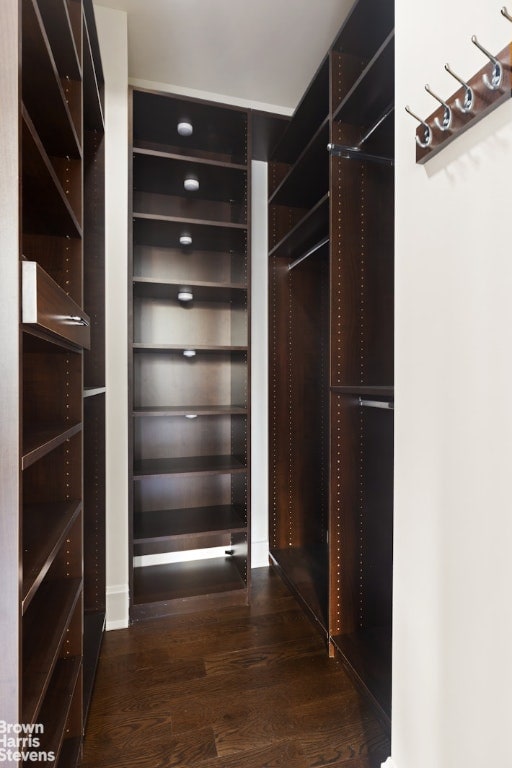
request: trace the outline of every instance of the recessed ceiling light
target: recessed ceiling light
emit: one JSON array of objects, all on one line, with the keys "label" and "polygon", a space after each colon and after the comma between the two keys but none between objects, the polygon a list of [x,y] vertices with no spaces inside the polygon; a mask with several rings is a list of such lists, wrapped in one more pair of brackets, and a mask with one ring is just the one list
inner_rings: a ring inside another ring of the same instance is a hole
[{"label": "recessed ceiling light", "polygon": [[190,191],[197,191],[199,188],[199,182],[197,178],[193,177],[186,177],[184,181],[184,186],[185,190]]},{"label": "recessed ceiling light", "polygon": [[183,351],[183,356],[188,357],[186,358],[191,358],[196,356],[196,350],[191,349],[187,349]]},{"label": "recessed ceiling light", "polygon": [[184,302],[188,302],[193,300],[193,294],[191,290],[189,289],[180,289],[178,293],[178,298],[179,300]]},{"label": "recessed ceiling light", "polygon": [[181,235],[179,239],[180,244],[184,246],[191,245],[192,243],[192,237],[189,235]]},{"label": "recessed ceiling light", "polygon": [[187,137],[193,134],[193,125],[188,121],[179,121],[177,128],[178,134],[182,136]]}]

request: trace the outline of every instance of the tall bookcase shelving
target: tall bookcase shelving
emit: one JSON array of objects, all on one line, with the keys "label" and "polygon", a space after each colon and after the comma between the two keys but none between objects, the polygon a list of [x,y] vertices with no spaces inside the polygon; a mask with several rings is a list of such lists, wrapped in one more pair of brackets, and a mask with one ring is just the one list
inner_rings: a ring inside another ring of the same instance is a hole
[{"label": "tall bookcase shelving", "polygon": [[331,655],[339,655],[378,707],[386,721],[390,718],[393,458],[393,207],[394,203],[393,134],[394,64],[393,3],[357,0],[271,156],[269,166],[270,435],[270,535],[271,561],[295,592],[327,640]]},{"label": "tall bookcase shelving", "polygon": [[[85,245],[92,192],[83,186],[88,109],[83,94],[91,87],[84,73],[87,23],[95,35],[92,7],[75,0],[8,0],[0,5],[1,50],[0,95],[5,111],[0,132],[0,153],[5,171],[0,182],[2,221],[0,229],[2,280],[0,290],[2,350],[5,374],[0,385],[2,444],[0,464],[1,510],[0,563],[1,578],[0,623],[2,650],[0,657],[0,718],[7,723],[39,724],[39,750],[61,767],[77,763],[84,729],[84,682],[88,666],[84,658],[85,571],[97,570],[99,554],[93,567],[84,553],[84,533],[90,520],[90,502],[83,470],[83,445],[89,428],[83,402],[83,379],[89,369],[84,355],[95,356],[99,327],[91,333],[90,309],[83,297],[96,291],[87,263],[95,248],[102,248],[100,231],[94,244]],[[102,176],[98,173],[95,184],[101,201]],[[98,436],[89,440],[91,456],[96,450]],[[21,759],[13,751],[8,764],[17,765]]]},{"label": "tall bookcase shelving", "polygon": [[[131,618],[135,619],[207,605],[247,602],[250,573],[249,538],[249,410],[250,137],[248,111],[154,92],[132,89],[132,185],[130,391],[131,458],[131,557],[134,565],[131,581]],[[192,132],[183,136],[176,130],[179,122],[188,122]],[[199,188],[188,192],[184,187],[185,178],[197,180]]]}]

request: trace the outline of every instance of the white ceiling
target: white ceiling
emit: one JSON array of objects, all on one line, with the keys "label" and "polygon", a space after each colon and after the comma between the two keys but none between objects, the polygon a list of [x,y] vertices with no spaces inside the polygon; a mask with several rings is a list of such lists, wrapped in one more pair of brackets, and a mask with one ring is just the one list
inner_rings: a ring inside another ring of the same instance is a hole
[{"label": "white ceiling", "polygon": [[94,0],[95,4],[126,11],[128,15],[129,75],[131,80],[166,84],[176,89],[214,94],[231,102],[288,112],[294,108],[321,61],[354,0]]}]

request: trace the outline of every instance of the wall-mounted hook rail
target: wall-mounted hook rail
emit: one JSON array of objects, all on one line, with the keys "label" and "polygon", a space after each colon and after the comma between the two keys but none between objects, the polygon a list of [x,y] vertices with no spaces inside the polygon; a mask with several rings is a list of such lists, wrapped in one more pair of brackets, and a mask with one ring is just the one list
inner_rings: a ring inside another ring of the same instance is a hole
[{"label": "wall-mounted hook rail", "polygon": [[311,256],[319,250],[324,246],[329,243],[330,239],[328,236],[317,243],[313,246],[305,253],[296,259],[288,265],[288,271],[292,270],[305,260]]},{"label": "wall-mounted hook rail", "polygon": [[[499,53],[495,55],[482,46],[477,37],[473,35],[470,40],[488,59],[485,65],[469,79],[464,79],[454,72],[448,63],[444,68],[460,84],[460,88],[448,98],[441,98],[426,85],[426,91],[440,103],[439,108],[425,119],[419,117],[406,106],[406,111],[420,123],[416,131],[416,161],[421,164],[427,162],[455,139],[511,97],[512,93],[512,45],[508,45]],[[504,6],[500,12],[506,19],[512,22],[512,16]]]}]

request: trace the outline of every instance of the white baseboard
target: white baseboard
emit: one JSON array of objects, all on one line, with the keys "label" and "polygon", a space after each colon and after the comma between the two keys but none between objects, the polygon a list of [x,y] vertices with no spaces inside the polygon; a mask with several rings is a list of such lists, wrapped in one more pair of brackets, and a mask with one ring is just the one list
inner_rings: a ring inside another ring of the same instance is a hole
[{"label": "white baseboard", "polygon": [[266,541],[251,541],[251,568],[255,568],[264,567],[269,565],[269,543],[267,539]]},{"label": "white baseboard", "polygon": [[129,596],[128,585],[115,585],[113,586],[107,586],[106,593],[106,631],[127,628],[129,624]]}]

